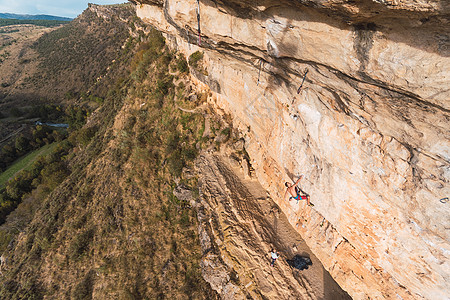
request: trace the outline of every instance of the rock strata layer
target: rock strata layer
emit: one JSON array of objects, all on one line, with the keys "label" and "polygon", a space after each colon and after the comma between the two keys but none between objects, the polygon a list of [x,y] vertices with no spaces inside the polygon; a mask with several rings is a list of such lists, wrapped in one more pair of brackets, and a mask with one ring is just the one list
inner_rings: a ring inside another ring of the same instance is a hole
[{"label": "rock strata layer", "polygon": [[[299,1],[200,1],[199,24],[197,1],[166,0],[138,2],[137,13],[142,19],[166,33],[170,44],[188,56],[196,51],[204,51],[201,67],[191,69],[200,86],[213,92],[216,106],[232,117],[234,126],[240,129],[245,139],[245,146],[258,179],[336,281],[354,298],[446,299],[450,292],[450,233],[449,204],[444,198],[449,196],[450,162],[449,102],[450,94],[448,2],[444,1],[310,1],[304,4]],[[284,181],[296,179],[299,174],[305,174],[300,188],[311,195],[312,209],[304,203],[284,199]]]},{"label": "rock strata layer", "polygon": [[[256,179],[245,175],[243,166],[247,162],[243,159],[237,159],[239,154],[228,149],[219,153],[202,153],[195,163],[199,176],[199,184],[200,196],[198,201],[192,200],[192,205],[196,208],[199,222],[200,241],[203,253],[202,266],[203,277],[220,295],[222,299],[302,299],[347,300],[351,298],[337,284],[323,267],[285,217]],[[278,249],[280,256],[272,268],[270,265],[269,254],[272,248]],[[178,189],[177,194],[178,199],[184,198],[183,192]],[[290,264],[299,269],[294,269]]]}]

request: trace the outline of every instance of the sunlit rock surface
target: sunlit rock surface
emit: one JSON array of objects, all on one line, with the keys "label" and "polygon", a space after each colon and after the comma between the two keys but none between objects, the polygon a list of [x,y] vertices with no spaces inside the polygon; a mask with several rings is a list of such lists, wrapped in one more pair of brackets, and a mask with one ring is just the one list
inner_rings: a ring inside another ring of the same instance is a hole
[{"label": "sunlit rock surface", "polygon": [[[450,233],[449,202],[443,203],[449,195],[450,162],[449,121],[450,94],[448,1],[365,1],[350,3],[346,1],[243,1],[200,1],[200,20],[201,38],[199,42],[196,1],[166,0],[137,3],[138,16],[166,33],[170,44],[188,56],[197,50],[204,51],[203,70],[191,70],[203,88],[212,90],[217,107],[229,114],[245,138],[245,145],[259,181],[281,208],[294,228],[299,232],[336,281],[354,298],[445,299],[450,293]],[[301,186],[311,197],[314,207],[283,199],[285,180],[296,179],[299,174],[305,174]]]}]

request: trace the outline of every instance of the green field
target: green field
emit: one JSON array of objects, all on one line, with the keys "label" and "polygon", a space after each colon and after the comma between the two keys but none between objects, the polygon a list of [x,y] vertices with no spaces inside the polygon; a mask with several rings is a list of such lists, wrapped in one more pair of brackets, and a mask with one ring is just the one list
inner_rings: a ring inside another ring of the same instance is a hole
[{"label": "green field", "polygon": [[51,143],[53,144],[46,145],[24,156],[19,159],[12,165],[2,173],[0,175],[0,187],[3,187],[7,181],[20,171],[29,169],[32,165],[35,160],[38,156],[44,156],[50,153],[57,145],[57,143]]}]

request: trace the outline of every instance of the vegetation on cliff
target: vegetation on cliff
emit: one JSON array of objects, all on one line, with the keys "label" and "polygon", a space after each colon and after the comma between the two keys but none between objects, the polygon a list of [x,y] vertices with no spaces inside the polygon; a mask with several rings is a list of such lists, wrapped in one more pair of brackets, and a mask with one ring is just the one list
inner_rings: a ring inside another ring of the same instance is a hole
[{"label": "vegetation on cliff", "polygon": [[[26,154],[54,141],[60,141],[67,136],[67,132],[43,125],[35,126],[35,121],[59,123],[68,123],[72,131],[81,128],[88,111],[94,109],[100,105],[117,78],[125,76],[127,60],[131,55],[130,51],[135,43],[130,37],[130,32],[135,36],[139,35],[138,29],[141,25],[135,14],[132,6],[125,4],[105,7],[93,5],[75,20],[57,29],[36,29],[36,26],[10,26],[1,28],[5,33],[0,39],[0,170],[2,172]],[[47,22],[47,20],[31,20],[30,22]],[[13,203],[18,203],[21,199],[15,199]],[[36,38],[46,32],[40,39]],[[8,205],[9,211],[14,207]]]},{"label": "vegetation on cliff", "polygon": [[[193,100],[187,96],[187,63],[184,57],[169,51],[161,34],[153,29],[141,44],[132,39],[120,60],[121,65],[129,61],[129,65],[107,90],[85,126],[73,129],[63,146],[64,152],[56,153],[65,169],[61,181],[49,187],[46,178],[57,172],[40,172],[42,183],[33,191],[22,196],[23,201],[0,229],[1,246],[8,261],[3,273],[0,294],[9,299],[71,298],[76,299],[106,298],[113,299],[165,298],[212,299],[216,297],[201,275],[199,264],[201,252],[196,231],[196,216],[187,203],[176,198],[172,191],[178,183],[196,192],[196,178],[187,172],[202,145],[212,142],[203,137],[204,119],[201,114],[184,112],[178,106],[192,108],[204,101],[207,95],[197,95]],[[133,51],[127,49],[136,49],[133,60],[128,60]],[[48,161],[46,167],[53,166],[53,162]]]},{"label": "vegetation on cliff", "polygon": [[[136,37],[139,24],[131,5],[118,5],[106,8],[93,5],[74,21],[56,30],[50,31],[35,42],[33,46],[39,55],[36,61],[41,63],[21,84],[13,83],[7,74],[17,79],[24,76],[22,66],[35,63],[27,54],[31,50],[25,42],[22,50],[6,48],[13,54],[24,57],[19,65],[15,65],[8,61],[2,68],[4,72],[0,77],[6,96],[0,103],[1,112],[0,117],[0,172],[6,171],[1,174],[0,191],[0,225],[4,222],[6,217],[26,196],[31,190],[36,189],[41,177],[42,168],[53,163],[53,159],[37,159],[34,153],[26,157],[29,152],[41,153],[40,147],[64,140],[68,134],[67,130],[41,125],[35,125],[35,121],[59,123],[68,123],[71,134],[69,148],[78,143],[83,144],[89,139],[92,129],[84,129],[75,134],[84,124],[89,111],[94,109],[100,105],[114,81],[127,73],[125,66],[131,56],[130,50],[136,42],[129,37],[131,23],[133,26],[132,32]],[[28,33],[25,28],[13,26],[9,32],[17,30],[20,37]],[[9,47],[20,47],[12,42],[8,42]],[[27,162],[28,167],[22,170],[23,162]],[[97,10],[104,13],[97,15]],[[109,14],[111,19],[105,19]],[[58,104],[48,104],[49,101]]]}]

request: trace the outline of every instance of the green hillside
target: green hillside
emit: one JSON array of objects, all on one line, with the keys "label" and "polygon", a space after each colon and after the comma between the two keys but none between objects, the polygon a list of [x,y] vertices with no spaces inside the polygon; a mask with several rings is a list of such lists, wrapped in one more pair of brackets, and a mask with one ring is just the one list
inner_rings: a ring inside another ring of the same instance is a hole
[{"label": "green hillside", "polygon": [[10,167],[0,174],[0,188],[4,186],[8,180],[14,176],[17,173],[22,170],[28,170],[31,166],[35,159],[40,156],[44,156],[50,153],[56,145],[51,143],[50,145],[46,145],[41,148],[34,151],[21,158],[12,165]]},{"label": "green hillside", "polygon": [[[76,106],[88,108],[87,120],[69,126],[69,137],[41,161],[29,190],[21,196],[21,202],[0,227],[0,250],[9,262],[2,270],[0,296],[5,299],[217,299],[217,295],[201,276],[200,261],[202,253],[197,232],[197,216],[188,203],[175,197],[172,190],[180,183],[198,196],[197,178],[184,172],[193,168],[193,162],[199,151],[205,147],[218,146],[213,133],[210,138],[203,137],[205,120],[202,114],[182,111],[179,106],[191,109],[204,103],[208,95],[198,93],[195,101],[189,101],[186,86],[190,86],[187,61],[182,55],[169,51],[161,34],[152,29],[149,34],[141,34],[130,38],[111,68],[116,76],[98,83],[86,80],[71,93],[80,95]],[[75,54],[68,54],[64,46],[75,42],[69,38],[71,31],[80,32],[80,28],[68,27],[41,41],[46,46],[36,45],[37,49],[45,49],[54,58],[67,56],[67,64],[62,66],[54,64],[46,66],[47,73],[43,77],[63,71],[81,59]],[[94,27],[96,18],[86,11],[90,26]],[[107,54],[114,41],[105,49],[98,49],[98,56]],[[85,84],[97,95],[91,98],[83,88]],[[13,186],[9,182],[5,192],[9,198]],[[89,66],[85,63],[75,70],[83,70]]]},{"label": "green hillside", "polygon": [[[3,79],[6,83],[0,87],[0,107],[10,108],[14,105],[20,107],[32,104],[51,103],[60,103],[65,100],[73,100],[89,92],[95,96],[104,97],[108,87],[108,82],[113,82],[115,77],[121,75],[108,72],[112,67],[123,51],[122,47],[126,44],[129,37],[131,24],[138,21],[132,6],[128,5],[120,5],[108,9],[104,14],[111,14],[110,18],[106,21],[91,9],[87,9],[75,20],[45,34],[31,45],[31,50],[27,48],[20,50],[19,56],[25,53],[35,53],[31,58],[18,59],[17,70],[26,70],[27,76],[20,80],[21,76],[17,74]],[[49,22],[49,24],[60,21],[43,20],[31,21],[25,20],[34,24]],[[4,20],[4,22],[15,22],[10,20]],[[30,47],[27,43],[24,47]],[[5,51],[12,52],[6,48]]]}]

